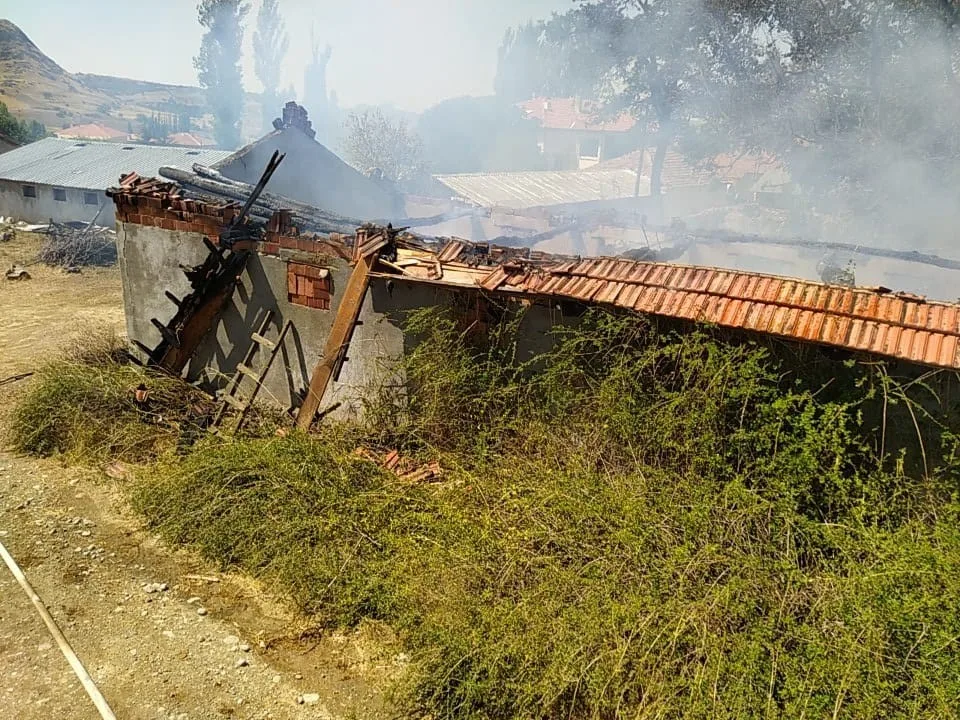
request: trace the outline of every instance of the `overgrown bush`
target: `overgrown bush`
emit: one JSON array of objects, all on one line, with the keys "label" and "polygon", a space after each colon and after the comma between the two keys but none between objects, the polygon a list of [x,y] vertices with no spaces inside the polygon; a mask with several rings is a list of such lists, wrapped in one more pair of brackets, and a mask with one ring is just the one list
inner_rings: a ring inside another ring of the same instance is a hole
[{"label": "overgrown bush", "polygon": [[[413,318],[423,340],[405,367],[410,384],[405,405],[381,407],[376,428],[200,444],[181,462],[167,462],[139,482],[134,501],[162,534],[274,582],[300,606],[329,624],[350,624],[366,616],[388,621],[400,632],[416,661],[400,695],[403,712],[421,711],[435,718],[888,717],[952,717],[960,703],[960,615],[951,599],[960,594],[960,540],[952,418],[938,416],[928,395],[917,397],[915,380],[894,384],[882,367],[849,362],[784,368],[771,347],[727,340],[709,333],[675,334],[632,317],[594,313],[558,335],[553,349],[524,358],[510,320],[484,345],[467,338],[453,319],[433,312]],[[410,486],[349,452],[363,441],[445,458],[443,483]],[[943,453],[928,444],[932,436],[944,439]]]},{"label": "overgrown bush", "polygon": [[212,407],[203,395],[181,380],[131,364],[121,341],[114,334],[92,330],[88,335],[67,345],[62,355],[40,369],[12,414],[8,438],[17,451],[43,456],[63,453],[78,461],[99,462],[114,459],[135,462],[150,460],[187,439],[197,435]]},{"label": "overgrown bush", "polygon": [[366,615],[378,616],[391,590],[383,584],[383,573],[378,567],[387,546],[393,545],[392,532],[401,535],[416,526],[408,520],[417,514],[422,491],[389,482],[394,477],[346,451],[350,444],[328,435],[323,442],[296,432],[291,437],[226,441],[214,438],[199,444],[181,463],[174,460],[159,464],[135,490],[133,504],[172,541],[190,544],[225,566],[237,566],[278,584],[278,588],[307,612],[318,614],[333,624],[352,624]]}]

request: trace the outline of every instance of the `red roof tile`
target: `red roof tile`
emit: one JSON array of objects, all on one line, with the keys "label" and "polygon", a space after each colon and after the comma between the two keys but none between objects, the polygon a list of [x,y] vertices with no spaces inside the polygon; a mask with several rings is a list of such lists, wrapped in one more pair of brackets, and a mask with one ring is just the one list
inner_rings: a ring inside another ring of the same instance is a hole
[{"label": "red roof tile", "polygon": [[546,98],[540,97],[520,103],[519,105],[527,117],[538,120],[544,128],[552,129],[587,130],[610,132],[627,132],[635,126],[635,120],[625,113],[612,120],[599,120],[598,115],[601,108],[599,104],[591,101],[579,101],[574,98]]},{"label": "red roof tile", "polygon": [[882,294],[870,289],[835,286],[796,279],[716,269],[602,258],[527,267],[524,272],[512,275],[509,285],[503,267],[494,268],[478,282],[485,290],[559,297],[616,306],[656,315],[692,319],[784,337],[893,357],[926,365],[959,368],[960,306],[904,295]]}]

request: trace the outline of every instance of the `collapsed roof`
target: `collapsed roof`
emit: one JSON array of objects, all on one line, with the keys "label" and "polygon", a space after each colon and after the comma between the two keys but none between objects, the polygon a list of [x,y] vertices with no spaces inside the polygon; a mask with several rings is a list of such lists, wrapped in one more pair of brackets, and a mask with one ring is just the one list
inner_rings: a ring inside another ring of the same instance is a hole
[{"label": "collapsed roof", "polygon": [[[830,346],[942,368],[960,369],[960,304],[927,301],[924,297],[877,288],[855,288],[763,274],[615,258],[571,258],[534,252],[529,248],[505,247],[456,239],[427,243],[411,234],[390,232],[396,241],[388,256],[378,256],[370,276],[443,286],[519,299],[555,301],[562,300],[613,307],[646,314],[715,324],[722,327],[746,330],[791,340]],[[177,184],[128,175],[112,191],[121,221],[148,224],[167,229],[179,229],[177,223],[202,223],[206,235],[215,243],[223,224],[235,215],[240,203],[196,199]],[[300,211],[278,210],[270,219],[271,225],[247,222],[251,250],[266,254],[279,254],[277,228],[284,227],[298,250],[337,247],[342,258],[355,250],[355,236],[333,234],[328,237],[302,236],[289,223],[302,217]],[[356,237],[369,237],[370,229],[365,227]]]}]

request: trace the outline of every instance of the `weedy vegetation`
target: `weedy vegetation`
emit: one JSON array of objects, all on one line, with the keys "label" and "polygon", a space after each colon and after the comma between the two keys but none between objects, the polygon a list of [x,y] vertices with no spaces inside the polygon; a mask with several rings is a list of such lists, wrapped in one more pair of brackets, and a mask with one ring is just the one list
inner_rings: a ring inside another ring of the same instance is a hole
[{"label": "weedy vegetation", "polygon": [[40,369],[29,390],[13,410],[8,436],[15,450],[41,456],[64,455],[74,462],[104,462],[114,459],[130,462],[139,462],[153,459],[198,433],[199,424],[211,406],[203,394],[178,379],[132,364],[122,341],[115,333],[92,329],[81,338],[71,341],[61,356]]},{"label": "weedy vegetation", "polygon": [[[407,382],[402,401],[385,392],[366,425],[328,426],[317,434],[201,440],[144,465],[129,489],[132,502],[157,532],[222,564],[257,575],[327,627],[349,626],[371,617],[395,627],[415,662],[395,689],[398,714],[450,719],[555,718],[950,717],[960,705],[960,516],[954,409],[947,398],[952,377],[932,374],[895,379],[886,365],[823,357],[822,351],[733,340],[709,329],[681,333],[639,318],[594,311],[555,333],[551,347],[537,352],[524,345],[523,316],[510,316],[481,342],[465,334],[455,318],[435,310],[414,314],[408,326],[421,340],[404,365]],[[125,390],[142,379],[142,370],[82,363],[82,382],[45,371],[17,411],[16,443],[23,451],[69,452],[90,442],[72,418],[92,410],[117,419],[100,434],[157,432],[157,427],[125,405]],[[359,444],[440,459],[446,471],[440,482],[409,484],[352,453]],[[56,408],[71,430],[37,423]]]}]

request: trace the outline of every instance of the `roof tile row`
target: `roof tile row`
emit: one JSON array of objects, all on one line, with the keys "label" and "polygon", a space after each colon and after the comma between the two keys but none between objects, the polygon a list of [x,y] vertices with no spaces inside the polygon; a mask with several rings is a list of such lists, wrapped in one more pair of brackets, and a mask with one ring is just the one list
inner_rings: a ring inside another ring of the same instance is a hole
[{"label": "roof tile row", "polygon": [[789,278],[707,268],[638,262],[616,258],[562,261],[548,266],[513,268],[495,267],[479,284],[485,289],[564,297],[585,302],[613,305],[640,312],[698,321],[883,355],[934,366],[960,368],[960,305],[934,302],[906,294],[892,294],[883,289],[849,288]]}]

